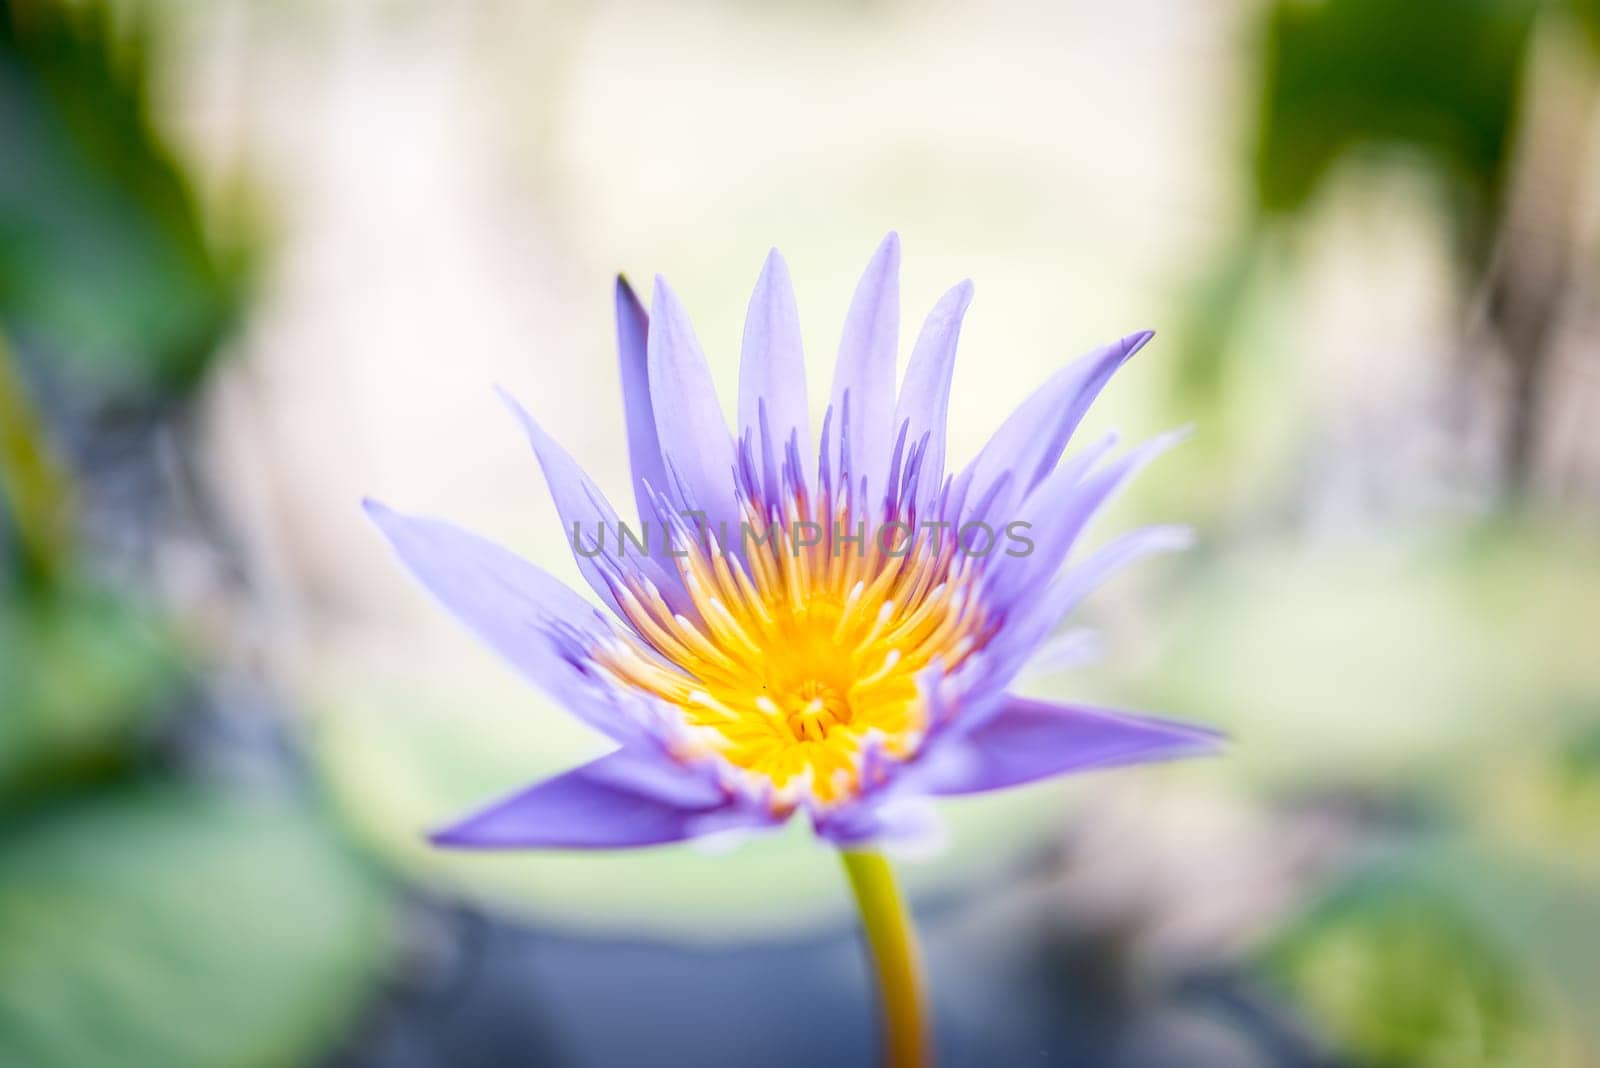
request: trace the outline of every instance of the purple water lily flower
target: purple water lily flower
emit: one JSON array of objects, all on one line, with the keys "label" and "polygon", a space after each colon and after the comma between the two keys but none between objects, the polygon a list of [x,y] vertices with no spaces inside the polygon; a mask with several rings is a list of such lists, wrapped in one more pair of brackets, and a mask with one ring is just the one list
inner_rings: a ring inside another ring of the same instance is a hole
[{"label": "purple water lily flower", "polygon": [[658,278],[649,316],[623,279],[616,294],[624,402],[638,520],[625,523],[575,461],[514,403],[599,606],[512,553],[446,523],[366,506],[407,567],[451,612],[559,703],[615,741],[616,751],[516,794],[432,836],[439,845],[474,848],[621,848],[669,842],[731,829],[768,827],[802,813],[821,837],[848,848],[925,828],[929,799],[1006,788],[1070,772],[1206,753],[1219,744],[1213,731],[1130,713],[1023,698],[1008,692],[1021,670],[1095,584],[1138,555],[1182,545],[1181,529],[1137,529],[1079,560],[1071,552],[1086,524],[1118,487],[1173,440],[1164,437],[1117,455],[1113,438],[1068,451],[1069,441],[1095,396],[1151,335],[1138,332],[1088,354],[1045,381],[965,467],[947,469],[946,416],[957,340],[973,287],[964,281],[944,295],[923,325],[897,392],[899,240],[891,233],[874,254],[849,308],[818,448],[813,451],[797,312],[786,265],[774,250],[757,283],[745,325],[736,433],[726,427],[703,353],[680,301]]}]

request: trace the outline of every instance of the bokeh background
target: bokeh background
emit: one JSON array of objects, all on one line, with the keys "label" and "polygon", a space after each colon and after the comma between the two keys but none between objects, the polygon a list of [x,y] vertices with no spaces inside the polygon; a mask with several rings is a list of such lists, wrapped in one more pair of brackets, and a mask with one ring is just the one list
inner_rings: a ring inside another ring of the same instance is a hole
[{"label": "bokeh background", "polygon": [[1600,1064],[1600,9],[1590,0],[1130,0],[1124,3],[365,2],[0,0],[0,1064],[10,1068],[867,1063],[873,1054],[871,998],[835,858],[796,832],[716,855],[690,847],[611,855],[453,856],[425,849],[420,831],[530,779],[601,752],[602,743],[512,676],[410,587],[358,510],[362,495],[458,520],[577,578],[536,467],[489,387],[510,388],[616,497],[628,484],[609,298],[613,274],[668,275],[693,312],[726,399],[732,400],[744,303],[768,247],[782,247],[794,273],[818,398],[857,271],[888,228],[905,240],[905,332],[960,277],[976,281],[952,403],[952,451],[969,455],[1037,381],[1074,354],[1141,327],[1159,337],[1115,382],[1090,421],[1136,437],[1187,422],[1197,431],[1098,524],[1096,538],[1143,520],[1193,522],[1199,547],[1123,574],[1086,607],[1103,657],[1037,673],[1037,693],[1160,710],[1228,730],[1227,756],[947,804],[948,842],[902,862],[923,924],[946,1064],[1571,1066]]}]

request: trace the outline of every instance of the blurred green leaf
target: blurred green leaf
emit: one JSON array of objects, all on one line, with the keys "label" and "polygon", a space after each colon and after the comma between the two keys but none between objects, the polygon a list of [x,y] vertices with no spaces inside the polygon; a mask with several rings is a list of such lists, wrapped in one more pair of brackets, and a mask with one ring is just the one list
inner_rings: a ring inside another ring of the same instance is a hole
[{"label": "blurred green leaf", "polygon": [[145,789],[61,807],[26,827],[0,829],[0,1047],[0,1064],[48,1068],[303,1065],[326,1050],[365,1002],[383,961],[388,929],[382,889],[309,810],[278,804],[253,804],[196,790]]},{"label": "blurred green leaf", "polygon": [[72,527],[71,489],[69,479],[56,457],[28,391],[8,338],[0,331],[0,537],[12,525],[16,533],[14,550],[0,538],[0,585],[9,585],[11,565],[14,560],[23,584],[38,581],[43,585],[60,577],[65,568]]},{"label": "blurred green leaf", "polygon": [[1200,279],[1185,308],[1187,329],[1182,333],[1183,349],[1176,363],[1177,373],[1174,383],[1178,400],[1185,405],[1213,402],[1220,398],[1231,338],[1243,310],[1254,292],[1266,256],[1265,235],[1253,230],[1242,234]]},{"label": "blurred green leaf", "polygon": [[1579,729],[1574,731],[1559,755],[1562,784],[1574,792],[1593,798],[1600,797],[1600,715],[1600,708],[1581,708],[1577,714],[1586,720]]},{"label": "blurred green leaf", "polygon": [[0,802],[120,762],[130,738],[162,713],[165,698],[180,681],[181,660],[170,635],[137,607],[98,590],[52,587],[0,597],[0,737]]},{"label": "blurred green leaf", "polygon": [[245,279],[245,260],[237,251],[221,252],[205,230],[199,205],[186,177],[150,121],[147,97],[149,70],[147,41],[137,27],[121,33],[101,3],[0,2],[0,140],[6,159],[0,170],[0,316],[24,342],[36,342],[114,388],[163,389],[188,385],[202,372],[237,313]]},{"label": "blurred green leaf", "polygon": [[1588,34],[1590,43],[1596,52],[1600,54],[1600,0],[1572,0],[1572,6],[1580,22]]},{"label": "blurred green leaf", "polygon": [[1367,1063],[1386,1065],[1458,1065],[1548,1063],[1547,1056],[1527,1057],[1538,1051],[1537,1025],[1525,986],[1512,965],[1473,925],[1434,893],[1392,873],[1367,876],[1341,888],[1292,930],[1278,952],[1277,967],[1319,1028],[1345,1050]]},{"label": "blurred green leaf", "polygon": [[[1583,1018],[1587,1002],[1597,991],[1597,962],[1596,928],[1600,905],[1591,888],[1558,874],[1448,844],[1418,847],[1360,870],[1335,886],[1282,934],[1265,956],[1322,1030],[1364,1063],[1387,1065],[1552,1065],[1580,1063],[1581,1027],[1595,1028]],[[1565,1003],[1553,999],[1555,989],[1565,993]]]},{"label": "blurred green leaf", "polygon": [[1255,172],[1258,201],[1270,212],[1294,212],[1304,207],[1332,167],[1351,149],[1376,145],[1401,146],[1435,169],[1453,200],[1451,217],[1460,223],[1464,249],[1476,257],[1486,253],[1491,214],[1496,210],[1520,99],[1521,76],[1530,27],[1539,5],[1533,0],[1343,0],[1281,0],[1269,10],[1264,42],[1260,124]]}]

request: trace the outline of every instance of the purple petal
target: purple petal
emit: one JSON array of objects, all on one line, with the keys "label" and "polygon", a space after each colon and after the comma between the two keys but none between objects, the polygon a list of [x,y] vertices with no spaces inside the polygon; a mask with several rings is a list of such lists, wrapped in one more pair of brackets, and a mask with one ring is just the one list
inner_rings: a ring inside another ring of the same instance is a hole
[{"label": "purple petal", "polygon": [[669,484],[681,488],[685,508],[702,511],[711,525],[726,524],[736,532],[740,516],[734,493],[735,452],[732,438],[727,429],[706,359],[684,308],[670,288],[658,276],[652,306],[653,319],[647,342],[650,388]]},{"label": "purple petal", "polygon": [[[749,434],[765,449],[773,449],[766,462],[779,467],[792,435],[797,435],[799,454],[808,463],[811,454],[806,380],[798,312],[788,268],[776,249],[770,252],[751,298],[744,327],[739,389],[740,437]],[[765,408],[767,433],[763,433],[761,411]],[[809,485],[810,469],[801,472]]]},{"label": "purple petal", "polygon": [[1034,647],[1034,652],[1028,659],[1022,677],[1029,679],[1041,678],[1084,666],[1098,659],[1104,643],[1100,633],[1088,627],[1076,627],[1055,635]]},{"label": "purple petal", "polygon": [[900,262],[899,236],[892,232],[883,239],[860,280],[848,311],[838,354],[830,403],[835,414],[845,412],[845,394],[850,394],[847,449],[851,470],[846,474],[851,485],[865,475],[873,491],[882,491],[894,432],[891,422],[895,400],[894,394],[899,325],[898,277]]},{"label": "purple petal", "polygon": [[1097,586],[1123,567],[1151,553],[1177,552],[1191,548],[1194,535],[1189,528],[1181,526],[1153,526],[1132,531],[1104,545],[1082,562],[1064,570],[1054,579],[1041,602],[1047,608],[1052,627],[1069,613]]},{"label": "purple petal", "polygon": [[939,839],[944,827],[930,799],[905,792],[887,792],[867,797],[856,803],[815,815],[812,826],[817,836],[843,847],[890,841],[902,845],[926,843]]},{"label": "purple petal", "polygon": [[964,734],[948,738],[924,773],[921,783],[929,792],[943,795],[970,794],[1013,786],[1071,772],[1202,755],[1217,751],[1224,741],[1219,734],[1203,728],[1130,713],[1063,705],[1013,697],[994,715]]},{"label": "purple petal", "polygon": [[1026,557],[995,558],[986,578],[986,596],[1003,611],[1019,611],[1018,599],[1031,603],[1044,593],[1084,528],[1106,502],[1135,472],[1186,435],[1186,430],[1155,438],[1085,477],[1079,463],[1069,462],[1058,467],[1023,501],[1019,515],[1020,521],[1029,523],[1034,547]]},{"label": "purple petal", "polygon": [[403,564],[446,609],[532,682],[585,721],[617,739],[637,735],[639,727],[623,715],[616,704],[578,668],[590,648],[612,632],[601,611],[558,580],[513,553],[443,521],[400,514],[369,500],[363,507],[390,542]]},{"label": "purple petal", "polygon": [[671,487],[666,475],[650,396],[647,355],[648,316],[629,284],[619,274],[615,292],[617,337],[629,456],[635,497],[641,522],[649,520],[657,514],[646,485],[661,493],[670,493]]},{"label": "purple petal", "polygon": [[919,462],[919,484],[925,488],[924,498],[935,495],[943,481],[949,394],[962,321],[972,298],[973,288],[971,281],[963,281],[943,296],[925,321],[914,348],[900,394],[893,423],[896,432],[903,423],[908,426],[906,442],[918,442],[926,433],[928,443]]},{"label": "purple petal", "polygon": [[710,780],[669,764],[658,753],[621,750],[525,789],[429,837],[437,845],[470,849],[568,848],[573,849],[628,848],[678,841],[731,828],[765,826],[776,822],[768,809],[738,803]]},{"label": "purple petal", "polygon": [[1009,471],[1014,477],[1002,500],[996,502],[997,513],[1007,512],[1054,469],[1070,438],[1097,395],[1121,365],[1147,343],[1154,333],[1145,330],[1093,351],[1059,371],[1016,409],[972,462],[965,473],[970,479],[969,500],[982,500],[994,484]]},{"label": "purple petal", "polygon": [[1175,526],[1158,526],[1135,530],[1114,540],[1097,550],[1081,563],[1062,570],[1039,597],[1030,599],[1026,605],[1014,605],[1005,627],[991,641],[988,651],[997,672],[1021,670],[1024,666],[1031,672],[1041,668],[1047,638],[1094,588],[1121,568],[1150,553],[1179,551],[1189,547],[1193,538],[1188,528]]},{"label": "purple petal", "polygon": [[[581,574],[602,600],[622,618],[626,617],[609,583],[596,562],[597,546],[602,549],[611,539],[621,539],[618,516],[601,491],[567,452],[543,430],[525,409],[507,392],[499,390],[501,399],[518,419],[527,435],[542,469]],[[670,596],[679,584],[677,578],[668,574],[657,562],[642,553],[615,558],[606,549],[606,555],[628,571],[638,571]],[[634,532],[643,540],[647,540],[643,529]]]}]

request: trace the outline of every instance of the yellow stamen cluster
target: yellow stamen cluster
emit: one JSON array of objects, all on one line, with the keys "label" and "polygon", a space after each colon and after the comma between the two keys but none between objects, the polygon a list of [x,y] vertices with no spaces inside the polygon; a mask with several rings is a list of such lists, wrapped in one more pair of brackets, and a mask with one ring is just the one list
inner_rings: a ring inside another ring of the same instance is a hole
[{"label": "yellow stamen cluster", "polygon": [[[777,537],[745,539],[744,559],[703,543],[675,561],[700,619],[673,612],[655,589],[619,589],[622,610],[645,640],[628,633],[595,654],[619,682],[651,692],[679,708],[694,736],[735,766],[771,782],[778,806],[793,805],[804,790],[822,807],[846,800],[858,790],[863,749],[875,738],[889,756],[904,757],[915,751],[928,723],[915,678],[938,657],[947,670],[957,666],[985,639],[984,622],[964,557],[955,552],[954,538],[931,533],[910,543],[838,537],[852,527],[842,509],[833,522],[816,521],[823,533],[817,544],[796,546],[786,523]],[[763,530],[751,517],[750,531]]]}]

